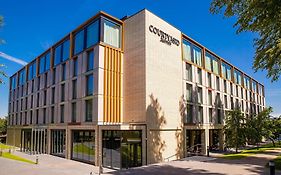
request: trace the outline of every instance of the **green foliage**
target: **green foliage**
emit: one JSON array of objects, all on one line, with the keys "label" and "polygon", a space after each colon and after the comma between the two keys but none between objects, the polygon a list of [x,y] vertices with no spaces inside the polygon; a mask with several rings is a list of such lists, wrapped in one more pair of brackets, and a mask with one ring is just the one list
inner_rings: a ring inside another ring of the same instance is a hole
[{"label": "green foliage", "polygon": [[5,144],[0,143],[0,150],[3,149],[13,149],[13,147]]},{"label": "green foliage", "polygon": [[259,36],[255,39],[254,43],[256,51],[255,52],[255,58],[254,62],[253,67],[255,71],[259,70],[267,70],[267,76],[274,81],[278,80],[281,72],[281,0],[238,0],[234,1],[222,0],[213,0],[212,4],[210,9],[211,13],[216,14],[223,12],[225,17],[237,17],[237,21],[233,26],[238,27],[237,32],[238,33],[245,31],[255,32]]},{"label": "green foliage", "polygon": [[7,117],[3,118],[0,118],[0,135],[3,134],[3,135],[6,134],[7,130]]},{"label": "green foliage", "polygon": [[241,111],[237,109],[238,110],[229,111],[227,114],[225,122],[224,130],[226,137],[226,145],[229,147],[235,148],[236,150],[236,152],[238,152],[238,148],[245,145],[246,141],[246,137],[245,130],[246,129],[245,122],[245,118]]},{"label": "green foliage", "polygon": [[261,142],[263,138],[272,138],[275,130],[275,128],[273,125],[272,120],[270,117],[270,113],[272,112],[272,108],[270,107],[263,110],[263,111],[258,114],[254,116],[250,116],[247,120],[246,125],[246,132],[248,141],[253,144],[257,144]]}]

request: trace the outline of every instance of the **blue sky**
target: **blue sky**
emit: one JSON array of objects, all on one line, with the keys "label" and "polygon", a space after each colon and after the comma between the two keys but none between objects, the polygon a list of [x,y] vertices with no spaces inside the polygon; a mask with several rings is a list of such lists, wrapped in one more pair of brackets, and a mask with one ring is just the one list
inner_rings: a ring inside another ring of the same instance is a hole
[{"label": "blue sky", "polygon": [[[5,25],[0,31],[0,37],[6,41],[6,44],[0,45],[0,51],[16,58],[20,58],[24,61],[29,62],[80,24],[101,10],[106,12],[118,18],[128,15],[131,15],[144,8],[148,9],[186,34],[210,49],[265,85],[266,99],[267,105],[273,107],[274,115],[281,115],[281,110],[279,107],[279,103],[281,96],[281,81],[272,83],[266,77],[266,72],[260,72],[254,73],[252,66],[254,52],[253,43],[254,34],[248,33],[244,33],[237,35],[233,26],[235,18],[226,19],[221,15],[213,15],[209,13],[209,7],[212,0],[198,1],[188,1],[146,0],[84,0],[80,1],[76,0],[50,0],[46,1],[28,0],[23,1],[19,0],[1,1],[0,14],[5,17]],[[5,79],[6,83],[0,86],[0,116],[7,116],[8,102],[8,79]],[[6,64],[4,69],[9,76],[19,70],[22,66],[19,64],[0,58],[0,64]]]}]

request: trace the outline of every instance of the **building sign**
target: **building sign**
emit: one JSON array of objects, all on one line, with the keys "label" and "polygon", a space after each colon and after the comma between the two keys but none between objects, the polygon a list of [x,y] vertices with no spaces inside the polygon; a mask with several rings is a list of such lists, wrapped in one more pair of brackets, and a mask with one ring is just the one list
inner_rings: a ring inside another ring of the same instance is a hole
[{"label": "building sign", "polygon": [[160,42],[161,42],[165,43],[169,45],[173,44],[177,46],[179,46],[180,43],[179,40],[178,40],[170,35],[164,32],[156,27],[155,28],[152,24],[151,26],[150,24],[149,29],[150,32],[155,34],[159,36],[160,38]]}]

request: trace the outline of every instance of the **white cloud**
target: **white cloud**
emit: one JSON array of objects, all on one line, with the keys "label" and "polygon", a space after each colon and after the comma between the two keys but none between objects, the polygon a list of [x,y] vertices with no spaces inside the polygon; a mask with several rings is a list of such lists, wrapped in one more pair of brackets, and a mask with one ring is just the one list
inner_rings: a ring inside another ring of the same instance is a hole
[{"label": "white cloud", "polygon": [[19,64],[24,66],[28,64],[28,63],[20,59],[13,57],[2,52],[0,52],[0,57],[1,57],[8,60]]}]

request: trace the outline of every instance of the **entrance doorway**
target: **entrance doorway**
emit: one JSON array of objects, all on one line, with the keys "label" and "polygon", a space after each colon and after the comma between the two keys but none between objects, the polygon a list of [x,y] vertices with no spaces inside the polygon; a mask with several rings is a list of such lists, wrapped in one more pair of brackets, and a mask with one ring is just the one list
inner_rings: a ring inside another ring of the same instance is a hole
[{"label": "entrance doorway", "polygon": [[103,149],[103,166],[112,168],[117,169],[134,167],[141,166],[142,164],[142,142],[141,138],[142,132],[140,131],[121,131],[105,130],[107,131],[103,131],[103,141],[102,145]]},{"label": "entrance doorway", "polygon": [[31,136],[32,130],[30,129],[23,129],[22,132],[21,148],[21,150],[24,152],[30,152],[31,150]]},{"label": "entrance doorway", "polygon": [[188,154],[201,154],[202,152],[202,135],[204,130],[186,130],[186,149]]}]

